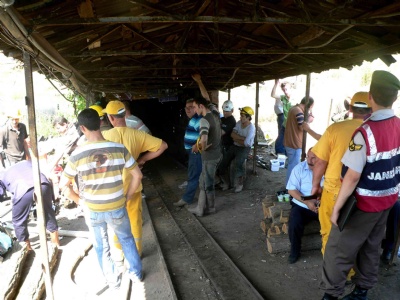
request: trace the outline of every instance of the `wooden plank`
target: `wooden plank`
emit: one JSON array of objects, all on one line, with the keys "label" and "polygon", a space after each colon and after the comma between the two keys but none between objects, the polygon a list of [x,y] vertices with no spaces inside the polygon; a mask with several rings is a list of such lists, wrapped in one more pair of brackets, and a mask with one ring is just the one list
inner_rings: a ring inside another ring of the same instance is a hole
[{"label": "wooden plank", "polygon": [[[274,254],[282,252],[288,252],[290,249],[290,243],[288,235],[274,235],[276,236],[267,237],[266,241],[267,243],[267,248],[269,253]],[[313,250],[320,249],[322,244],[320,235],[315,234],[313,235],[302,236],[302,251]]]},{"label": "wooden plank", "polygon": [[8,300],[15,299],[17,293],[18,293],[21,276],[28,253],[27,248],[25,243],[19,243],[15,241],[12,248],[10,252],[5,255],[4,261],[0,265],[0,272],[1,276],[0,285],[0,299]]}]

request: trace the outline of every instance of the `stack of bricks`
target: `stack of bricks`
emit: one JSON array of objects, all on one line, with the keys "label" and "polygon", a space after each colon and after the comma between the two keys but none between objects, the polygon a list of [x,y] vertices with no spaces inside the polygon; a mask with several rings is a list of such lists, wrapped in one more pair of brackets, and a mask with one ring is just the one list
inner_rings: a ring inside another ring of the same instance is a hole
[{"label": "stack of bricks", "polygon": [[[288,225],[291,207],[290,202],[277,202],[277,195],[267,195],[262,202],[262,206],[264,218],[261,222],[260,226],[267,238],[266,239],[267,246],[269,253],[273,254],[290,251],[290,243],[288,233]],[[316,221],[308,224],[305,228],[302,240],[302,250],[313,250],[321,248],[321,238],[319,234],[320,227],[318,221]]]}]

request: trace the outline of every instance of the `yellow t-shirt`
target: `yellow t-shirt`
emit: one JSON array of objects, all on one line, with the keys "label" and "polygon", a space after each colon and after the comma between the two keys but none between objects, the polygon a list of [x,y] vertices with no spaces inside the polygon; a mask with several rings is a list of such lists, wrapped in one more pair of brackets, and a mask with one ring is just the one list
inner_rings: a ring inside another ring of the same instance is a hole
[{"label": "yellow t-shirt", "polygon": [[354,132],[364,121],[360,119],[354,119],[350,120],[345,120],[341,122],[335,123],[329,126],[315,146],[311,150],[318,158],[328,162],[324,177],[324,189],[331,193],[338,193],[341,186],[341,175],[342,165],[341,160],[349,145],[352,136]]},{"label": "yellow t-shirt", "polygon": [[[123,144],[128,150],[135,160],[137,161],[141,153],[148,152],[146,151],[155,152],[161,148],[162,140],[144,132],[134,129],[126,127],[116,127],[109,130],[101,132],[106,140],[108,140],[119,143]],[[123,176],[123,180],[125,194],[127,192],[131,179],[131,174],[124,169]],[[136,192],[140,192],[142,189],[142,184],[141,184]]]}]

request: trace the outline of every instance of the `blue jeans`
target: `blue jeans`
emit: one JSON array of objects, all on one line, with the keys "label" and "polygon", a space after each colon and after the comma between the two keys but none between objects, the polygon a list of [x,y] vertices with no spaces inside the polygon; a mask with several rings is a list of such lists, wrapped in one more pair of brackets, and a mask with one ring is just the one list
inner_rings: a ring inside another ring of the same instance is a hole
[{"label": "blue jeans", "polygon": [[287,185],[289,179],[292,171],[295,166],[300,162],[301,152],[302,154],[302,150],[301,148],[297,149],[294,149],[289,147],[285,147],[288,161],[287,173],[286,178],[286,184],[284,185]]},{"label": "blue jeans", "polygon": [[278,136],[275,142],[275,153],[278,154],[278,153],[282,154],[286,154],[284,145],[283,144],[284,141],[285,127],[283,126],[284,116],[283,114],[279,114],[281,115],[277,115],[278,131]]},{"label": "blue jeans", "polygon": [[97,212],[89,211],[90,221],[91,232],[94,238],[94,246],[100,266],[107,281],[110,287],[118,287],[120,284],[120,278],[118,278],[118,273],[111,257],[110,248],[107,230],[108,225],[112,229],[117,236],[122,248],[125,258],[129,265],[128,272],[138,277],[141,277],[142,269],[142,265],[135,243],[133,236],[131,232],[131,228],[127,212],[125,207],[116,210],[105,212]]},{"label": "blue jeans", "polygon": [[188,177],[187,186],[184,194],[182,198],[186,203],[191,204],[193,201],[199,182],[200,175],[202,171],[202,165],[201,154],[199,153],[193,153],[191,149],[190,150],[186,150],[188,154],[189,158],[188,165]]}]

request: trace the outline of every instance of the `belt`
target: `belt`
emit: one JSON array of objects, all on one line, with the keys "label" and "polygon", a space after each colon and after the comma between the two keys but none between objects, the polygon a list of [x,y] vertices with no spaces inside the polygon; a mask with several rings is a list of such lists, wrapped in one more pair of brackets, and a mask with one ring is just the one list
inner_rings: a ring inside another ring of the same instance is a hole
[{"label": "belt", "polygon": [[281,114],[277,114],[277,116],[283,115],[283,113],[279,113]]}]

